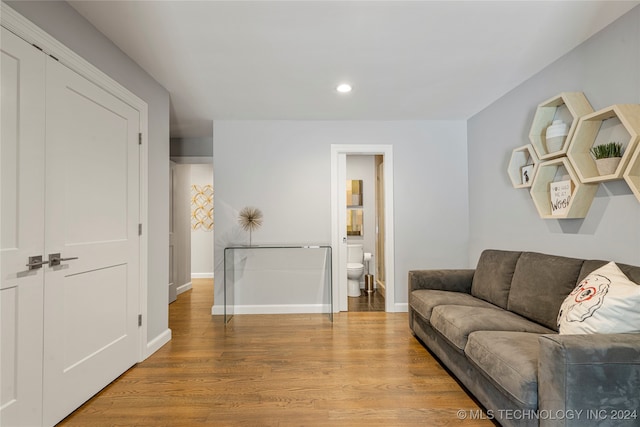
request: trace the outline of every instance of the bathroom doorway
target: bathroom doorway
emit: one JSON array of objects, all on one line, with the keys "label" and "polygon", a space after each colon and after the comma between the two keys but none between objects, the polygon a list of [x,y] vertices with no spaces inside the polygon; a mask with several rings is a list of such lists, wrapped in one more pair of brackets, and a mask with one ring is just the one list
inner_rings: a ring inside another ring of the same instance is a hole
[{"label": "bathroom doorway", "polygon": [[[392,145],[332,145],[332,236],[333,258],[333,299],[335,311],[382,310],[390,312],[395,311],[393,270],[393,170]],[[371,253],[371,259],[362,276],[360,297],[349,297],[347,275],[348,242],[352,244],[362,242],[364,253]],[[350,180],[362,181],[362,207],[346,202],[347,184]],[[368,293],[365,274],[372,274],[375,292]],[[348,160],[350,164],[360,164],[364,169],[347,167]],[[360,219],[362,224],[353,224]],[[360,226],[362,235],[357,234]],[[362,178],[356,175],[361,174]],[[361,208],[361,212],[356,211]]]},{"label": "bathroom doorway", "polygon": [[[383,155],[374,155],[348,154],[346,162],[347,188],[347,263],[347,276],[357,277],[348,286],[348,311],[385,311],[384,288],[384,280],[377,282],[381,264],[384,272],[384,244],[380,244],[379,231],[384,231],[384,227],[380,228],[380,221],[384,219],[384,190],[378,183],[383,183]],[[357,265],[362,267],[349,268]],[[352,284],[358,282],[357,287]]]}]

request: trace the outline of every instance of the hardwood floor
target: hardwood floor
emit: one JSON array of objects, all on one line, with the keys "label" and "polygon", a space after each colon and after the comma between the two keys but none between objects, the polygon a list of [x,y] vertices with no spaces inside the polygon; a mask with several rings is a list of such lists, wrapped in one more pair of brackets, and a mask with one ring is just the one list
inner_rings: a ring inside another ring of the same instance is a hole
[{"label": "hardwood floor", "polygon": [[459,420],[456,411],[478,411],[479,407],[432,357],[409,332],[406,313],[365,312],[336,314],[334,324],[330,323],[327,315],[238,315],[225,327],[220,316],[210,316],[213,297],[212,281],[194,281],[193,289],[178,296],[178,300],[170,305],[169,313],[173,339],[148,359],[132,368],[59,424],[63,426],[190,426],[200,425],[221,426],[450,426],[493,426],[487,419]]},{"label": "hardwood floor", "polygon": [[368,293],[362,289],[360,297],[348,297],[348,311],[351,312],[376,311],[385,311],[385,301],[383,295],[376,290],[372,293]]}]

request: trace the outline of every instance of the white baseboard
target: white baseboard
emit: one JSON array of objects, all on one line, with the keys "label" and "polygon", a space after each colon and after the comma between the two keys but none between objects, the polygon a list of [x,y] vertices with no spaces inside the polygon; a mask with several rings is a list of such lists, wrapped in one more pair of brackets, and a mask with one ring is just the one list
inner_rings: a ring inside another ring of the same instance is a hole
[{"label": "white baseboard", "polygon": [[179,295],[191,289],[192,289],[192,283],[190,282],[188,282],[176,288],[176,294]]},{"label": "white baseboard", "polygon": [[[233,308],[233,314],[298,314],[321,313],[328,313],[330,305],[326,304],[292,304],[290,305],[235,305]],[[224,315],[224,307],[221,305],[214,305],[212,308],[212,315]]]},{"label": "white baseboard", "polygon": [[167,329],[156,337],[147,343],[147,347],[145,359],[150,356],[171,340],[172,334],[171,329]]},{"label": "white baseboard", "polygon": [[408,312],[408,303],[395,303],[394,306],[395,312]]},{"label": "white baseboard", "polygon": [[[319,313],[328,313],[329,309],[329,305],[317,304],[311,304],[307,305],[302,304],[298,305],[236,305],[233,309],[234,314],[296,314]],[[394,308],[395,312],[408,312],[408,303],[395,303]],[[214,305],[211,311],[212,315],[224,315],[224,307],[221,305]]]},{"label": "white baseboard", "polygon": [[198,279],[202,278],[205,279],[210,278],[214,278],[214,273],[212,272],[207,272],[203,273],[191,273],[191,278],[194,279],[194,278]]}]

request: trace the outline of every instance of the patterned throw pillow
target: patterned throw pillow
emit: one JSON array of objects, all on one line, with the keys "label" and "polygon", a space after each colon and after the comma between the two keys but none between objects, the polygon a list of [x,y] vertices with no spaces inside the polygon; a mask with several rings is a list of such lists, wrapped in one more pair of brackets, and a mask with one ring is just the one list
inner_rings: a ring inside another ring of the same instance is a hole
[{"label": "patterned throw pillow", "polygon": [[640,285],[629,280],[613,261],[589,274],[566,298],[561,306],[558,316],[558,328],[560,334],[621,333],[640,333]]}]

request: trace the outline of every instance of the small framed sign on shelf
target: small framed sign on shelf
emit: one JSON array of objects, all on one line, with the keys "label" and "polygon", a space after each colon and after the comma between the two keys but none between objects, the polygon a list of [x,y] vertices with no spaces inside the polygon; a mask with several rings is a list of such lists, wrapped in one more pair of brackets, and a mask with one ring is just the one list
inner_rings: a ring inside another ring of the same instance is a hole
[{"label": "small framed sign on shelf", "polygon": [[573,188],[573,184],[571,180],[563,180],[565,181],[550,182],[550,189],[551,214],[555,216],[561,216],[567,214],[569,209]]},{"label": "small framed sign on shelf", "polygon": [[524,185],[530,185],[533,177],[533,172],[534,166],[535,165],[531,164],[530,165],[526,165],[521,167],[521,183]]}]

